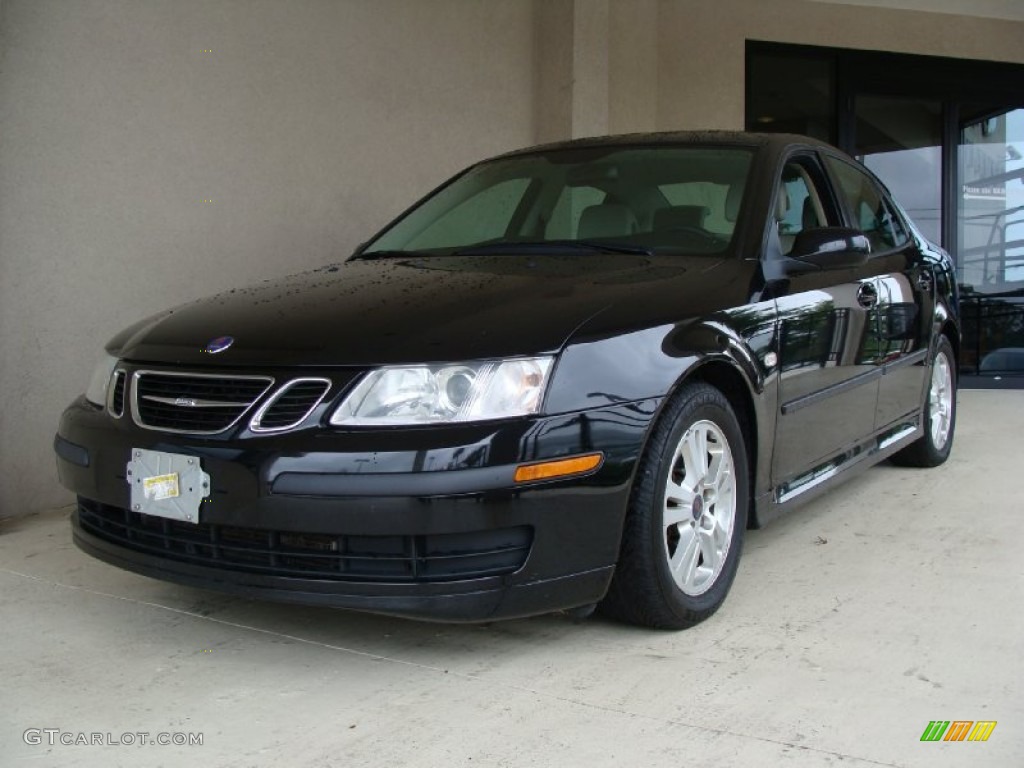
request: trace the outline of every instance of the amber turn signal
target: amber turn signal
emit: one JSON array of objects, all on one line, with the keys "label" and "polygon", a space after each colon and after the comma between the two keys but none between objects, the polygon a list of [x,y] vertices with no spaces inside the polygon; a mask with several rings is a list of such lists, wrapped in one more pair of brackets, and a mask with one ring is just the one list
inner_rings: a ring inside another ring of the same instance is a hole
[{"label": "amber turn signal", "polygon": [[599,466],[603,460],[603,453],[593,453],[569,458],[523,465],[517,467],[514,478],[516,482],[525,482],[556,478],[588,472]]}]

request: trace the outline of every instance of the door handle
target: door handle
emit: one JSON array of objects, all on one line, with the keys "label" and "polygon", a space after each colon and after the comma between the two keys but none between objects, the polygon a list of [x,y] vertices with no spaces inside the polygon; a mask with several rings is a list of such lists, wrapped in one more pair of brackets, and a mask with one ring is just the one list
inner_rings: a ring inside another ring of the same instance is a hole
[{"label": "door handle", "polygon": [[857,301],[862,308],[871,309],[877,305],[878,301],[878,292],[876,286],[872,283],[862,283],[858,289],[857,294]]},{"label": "door handle", "polygon": [[931,291],[933,283],[932,282],[932,274],[926,269],[922,269],[917,276],[917,286],[919,290],[926,293]]}]

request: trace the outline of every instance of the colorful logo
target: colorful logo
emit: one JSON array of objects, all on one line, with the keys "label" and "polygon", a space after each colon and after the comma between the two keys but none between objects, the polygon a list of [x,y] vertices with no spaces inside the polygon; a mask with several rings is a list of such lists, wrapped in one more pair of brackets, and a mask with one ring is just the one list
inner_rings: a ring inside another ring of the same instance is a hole
[{"label": "colorful logo", "polygon": [[919,741],[987,741],[995,728],[997,721],[930,721]]},{"label": "colorful logo", "polygon": [[234,343],[235,339],[230,336],[222,336],[211,340],[202,351],[212,354],[216,354],[224,351],[227,349]]}]

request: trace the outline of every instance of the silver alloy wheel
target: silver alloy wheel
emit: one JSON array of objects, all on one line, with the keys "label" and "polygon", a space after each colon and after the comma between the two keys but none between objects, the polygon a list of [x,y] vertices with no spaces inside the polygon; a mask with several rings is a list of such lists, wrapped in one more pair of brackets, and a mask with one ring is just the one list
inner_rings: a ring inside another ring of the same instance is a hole
[{"label": "silver alloy wheel", "polygon": [[700,420],[687,429],[672,455],[672,464],[666,483],[663,514],[663,545],[670,572],[676,585],[688,596],[698,596],[710,589],[722,572],[731,545],[736,516],[735,464],[729,444],[722,429],[712,421]]},{"label": "silver alloy wheel", "polygon": [[953,391],[951,367],[948,358],[944,353],[940,352],[936,357],[933,366],[929,395],[930,431],[932,443],[936,450],[942,450],[949,437],[953,414]]}]

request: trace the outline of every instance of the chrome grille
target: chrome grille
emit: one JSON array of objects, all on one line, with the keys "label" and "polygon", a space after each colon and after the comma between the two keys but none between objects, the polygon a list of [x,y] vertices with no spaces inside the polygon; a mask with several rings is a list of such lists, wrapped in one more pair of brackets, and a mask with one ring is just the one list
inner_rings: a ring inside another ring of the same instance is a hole
[{"label": "chrome grille", "polygon": [[110,389],[108,399],[108,411],[115,417],[120,418],[124,413],[125,394],[127,375],[124,370],[116,370]]},{"label": "chrome grille", "polygon": [[255,432],[264,432],[283,431],[300,425],[320,403],[326,395],[330,387],[330,381],[322,378],[303,378],[290,381],[274,393],[269,400],[257,413],[249,426]]},{"label": "chrome grille", "polygon": [[215,434],[226,430],[235,424],[254,403],[267,392],[274,380],[270,377],[256,376],[185,373],[174,373],[159,371],[136,371],[133,376],[132,399],[133,418],[139,426],[156,430],[197,434]]}]

